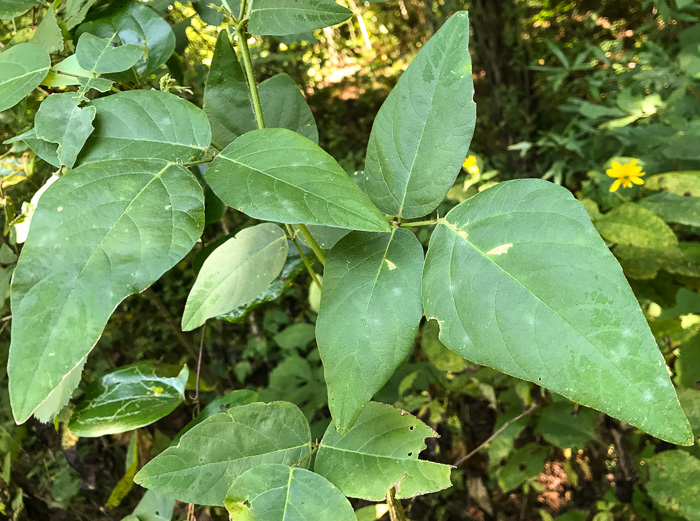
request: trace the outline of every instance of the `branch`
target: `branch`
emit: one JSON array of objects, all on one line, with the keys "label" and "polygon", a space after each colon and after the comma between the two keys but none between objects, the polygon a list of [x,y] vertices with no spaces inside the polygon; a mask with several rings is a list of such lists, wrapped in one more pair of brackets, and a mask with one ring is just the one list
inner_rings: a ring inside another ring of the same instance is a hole
[{"label": "branch", "polygon": [[454,464],[455,467],[459,467],[461,465],[482,449],[485,445],[492,441],[495,437],[505,430],[509,425],[528,415],[534,411],[537,407],[537,405],[534,405],[527,409],[517,416],[507,421],[490,436],[476,448],[470,452],[465,456],[461,458],[456,462]]}]

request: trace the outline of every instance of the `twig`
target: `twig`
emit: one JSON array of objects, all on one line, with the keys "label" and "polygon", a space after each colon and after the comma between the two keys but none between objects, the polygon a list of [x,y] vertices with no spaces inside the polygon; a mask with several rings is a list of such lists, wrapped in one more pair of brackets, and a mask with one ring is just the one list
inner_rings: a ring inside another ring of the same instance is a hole
[{"label": "twig", "polygon": [[495,437],[505,430],[509,425],[528,415],[534,411],[538,407],[534,405],[527,409],[517,416],[507,421],[490,436],[483,442],[473,450],[465,456],[461,458],[456,462],[454,464],[455,467],[458,467],[478,452],[487,444],[492,441]]},{"label": "twig", "polygon": [[[202,326],[202,330],[201,334],[198,357],[196,374],[195,391],[195,395],[192,401],[193,404],[197,404],[196,405],[199,410],[199,392],[200,374],[202,358],[202,355],[205,337],[206,327],[206,321]],[[197,409],[197,413],[200,411]]]},{"label": "twig", "polygon": [[530,489],[529,488],[527,492],[524,496],[522,501],[520,514],[519,521],[524,521],[526,516],[530,493],[531,493]]}]

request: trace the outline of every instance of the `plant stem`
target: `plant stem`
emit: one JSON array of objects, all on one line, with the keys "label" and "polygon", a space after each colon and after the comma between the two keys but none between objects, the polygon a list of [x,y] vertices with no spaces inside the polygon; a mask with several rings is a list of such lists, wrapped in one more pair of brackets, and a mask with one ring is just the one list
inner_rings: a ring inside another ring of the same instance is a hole
[{"label": "plant stem", "polygon": [[386,495],[386,499],[390,517],[390,521],[408,521],[408,519],[401,503],[395,496],[395,488],[393,487],[387,491]]},{"label": "plant stem", "polygon": [[454,467],[458,467],[478,452],[487,444],[491,441],[502,432],[511,424],[528,415],[534,411],[537,407],[537,405],[533,405],[527,409],[517,416],[507,421],[489,437],[477,447],[465,456],[461,458],[455,462]]},{"label": "plant stem", "polygon": [[184,163],[181,165],[186,168],[187,168],[201,164],[207,163],[211,162],[213,158],[211,157],[207,157],[207,158],[200,160]]},{"label": "plant stem", "polygon": [[414,227],[434,225],[438,223],[438,219],[432,219],[430,220],[419,221],[409,222],[404,222],[398,223],[399,228],[400,227]]},{"label": "plant stem", "polygon": [[290,225],[289,224],[285,224],[287,231],[303,262],[312,278],[314,282],[321,291],[322,285],[318,279],[313,267],[309,261],[304,254],[295,237]]},{"label": "plant stem", "polygon": [[296,225],[317,257],[321,263],[325,266],[326,257],[321,248],[316,241],[308,229],[305,224],[298,224]]},{"label": "plant stem", "polygon": [[294,466],[298,466],[318,451],[319,445],[316,445],[312,450],[294,465]]},{"label": "plant stem", "polygon": [[238,37],[238,42],[243,60],[245,72],[248,82],[249,89],[254,108],[255,118],[259,129],[265,128],[264,120],[256,82],[253,75],[252,64],[247,39],[248,34],[241,28],[243,21],[236,28],[236,33]]},{"label": "plant stem", "polygon": [[[246,20],[242,19],[236,27],[236,33],[241,54],[244,64],[244,69],[254,110],[256,122],[259,129],[265,128],[261,104],[258,93],[257,84],[254,78],[250,53],[247,42],[248,33],[242,28]],[[305,238],[307,242],[322,265],[325,265],[325,256],[322,250],[308,229],[304,224],[296,224],[299,230]],[[315,283],[321,288],[321,286],[311,265],[303,254],[294,235],[290,233],[292,242],[294,243]],[[242,12],[246,4],[242,3]]]},{"label": "plant stem", "polygon": [[198,357],[196,374],[195,391],[195,395],[192,402],[195,406],[196,414],[200,413],[199,394],[200,374],[202,359],[202,354],[204,345],[206,329],[206,320],[201,329],[201,335],[199,347],[199,353]]}]

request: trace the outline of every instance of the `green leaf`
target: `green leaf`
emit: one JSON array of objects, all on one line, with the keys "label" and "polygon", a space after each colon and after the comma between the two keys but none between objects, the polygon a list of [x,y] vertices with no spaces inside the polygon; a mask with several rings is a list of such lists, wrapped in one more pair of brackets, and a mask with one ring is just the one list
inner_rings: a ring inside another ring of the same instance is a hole
[{"label": "green leaf", "polygon": [[288,251],[288,242],[285,232],[277,225],[270,223],[263,223],[243,230],[217,248],[205,261],[189,294],[182,320],[182,330],[189,331],[200,326],[209,318],[229,312],[252,301],[275,280],[284,266]]},{"label": "green leaf", "polygon": [[332,423],[323,437],[316,458],[314,470],[338,487],[346,496],[378,501],[384,498],[387,490],[393,486],[397,488],[397,497],[406,498],[437,491],[450,487],[450,466],[419,460],[418,455],[425,447],[424,438],[437,436],[435,432],[413,416],[389,405],[370,402],[347,434],[339,435]]},{"label": "green leaf", "polygon": [[449,350],[439,339],[439,327],[437,322],[433,320],[425,323],[422,328],[421,343],[420,345],[423,352],[431,363],[440,371],[453,372],[458,372],[463,370],[470,366],[469,362],[462,357]]},{"label": "green leaf", "polygon": [[46,423],[54,419],[64,406],[68,404],[73,392],[79,385],[82,372],[87,358],[83,358],[76,366],[67,373],[56,387],[47,394],[45,399],[33,412],[34,416],[40,421]]},{"label": "green leaf", "polygon": [[120,72],[135,66],[143,54],[143,46],[131,44],[118,45],[117,32],[110,38],[101,38],[89,33],[83,33],[78,40],[75,53],[77,61],[81,67],[93,73],[102,74]]},{"label": "green leaf", "polygon": [[285,128],[296,132],[318,144],[318,132],[314,117],[303,95],[292,78],[288,74],[280,73],[262,82],[259,86],[259,93],[266,128]]},{"label": "green leaf", "polygon": [[63,51],[64,47],[64,42],[62,33],[57,21],[53,6],[53,4],[50,4],[35,32],[30,43],[43,47],[47,52],[52,53],[58,51]]},{"label": "green leaf", "polygon": [[288,289],[299,274],[305,272],[305,267],[302,260],[298,255],[297,252],[290,249],[285,265],[277,278],[265,289],[250,302],[231,311],[217,316],[217,319],[235,323],[239,323],[255,309],[267,302],[274,300],[280,296]]},{"label": "green leaf", "polygon": [[700,136],[700,120],[694,119],[686,125],[672,137],[666,141],[669,143],[662,151],[663,155],[669,158],[690,161],[696,161],[700,160],[700,150],[698,150],[697,143]]},{"label": "green leaf", "polygon": [[[167,449],[147,464],[135,477],[135,481],[143,487],[155,490],[180,501],[208,505],[223,506],[226,493],[232,481],[249,469],[262,464],[293,464],[299,462],[310,452],[311,436],[308,423],[297,406],[286,402],[275,402],[270,404],[254,403],[231,408],[225,413],[212,416],[193,428],[182,436],[178,445]],[[309,459],[300,464],[308,467]]]},{"label": "green leaf", "polygon": [[700,171],[683,171],[681,172],[672,172],[660,174],[652,176],[646,180],[644,187],[649,190],[659,190],[687,197],[689,196],[696,197],[700,197]]},{"label": "green leaf", "polygon": [[676,385],[691,388],[696,388],[696,382],[700,381],[700,334],[697,334],[682,345],[676,358],[674,368],[676,376],[674,381]]},{"label": "green leaf", "polygon": [[276,464],[259,466],[249,470],[237,478],[231,485],[226,496],[226,507],[230,514],[232,520],[243,520],[247,514],[256,521],[356,521],[353,509],[346,497],[332,484],[323,477],[308,470]]},{"label": "green leaf", "polygon": [[499,486],[503,492],[507,492],[523,484],[526,480],[537,476],[543,471],[547,456],[547,449],[531,443],[512,453],[504,466],[498,470],[496,474]]},{"label": "green leaf", "polygon": [[689,420],[695,436],[700,438],[700,390],[696,388],[681,388],[677,390],[680,402]]},{"label": "green leaf", "polygon": [[[257,128],[253,108],[244,74],[233,49],[226,31],[221,31],[218,37],[210,71],[207,79],[204,97],[204,109],[211,124],[214,143],[222,148],[227,146],[238,137]],[[304,97],[292,79],[287,74],[279,74],[262,82],[258,88],[266,128],[285,128],[298,132],[318,144],[318,132],[313,115]]]},{"label": "green leaf", "polygon": [[700,460],[681,450],[670,450],[659,453],[646,461],[649,471],[649,480],[646,486],[648,494],[662,509],[684,517],[689,521],[700,519],[700,484],[696,478],[700,473]]},{"label": "green leaf", "polygon": [[652,195],[640,201],[641,205],[655,213],[668,223],[677,223],[700,228],[700,197],[684,196],[672,193],[661,192]]},{"label": "green leaf", "polygon": [[94,100],[88,104],[97,110],[94,122],[95,130],[87,142],[78,159],[78,165],[104,159],[118,159],[157,158],[177,162],[195,161],[203,157],[210,144],[211,132],[206,116],[199,108],[189,102],[169,93],[158,91],[135,90],[123,92]]},{"label": "green leaf", "polygon": [[363,507],[355,511],[356,521],[376,521],[381,519],[384,515],[388,509],[386,503],[378,503],[376,504],[371,504],[368,506]]},{"label": "green leaf", "polygon": [[125,470],[124,474],[113,488],[105,505],[108,508],[114,508],[118,507],[134,486],[133,478],[138,470],[138,432],[132,432],[126,453]]},{"label": "green leaf", "polygon": [[285,328],[273,337],[274,341],[281,347],[286,350],[305,349],[315,338],[315,328],[313,324],[305,323],[296,323]]},{"label": "green leaf", "polygon": [[249,30],[252,34],[281,36],[305,32],[338,24],[346,20],[352,16],[352,12],[348,9],[337,4],[331,0],[296,0],[292,2],[285,0],[255,0],[250,11]]},{"label": "green leaf", "polygon": [[0,111],[13,107],[36,88],[47,74],[51,65],[51,61],[48,52],[41,47],[30,43],[20,43],[0,53]]},{"label": "green leaf", "polygon": [[77,157],[94,128],[91,123],[95,117],[96,109],[91,106],[83,108],[78,106],[84,98],[78,93],[68,93],[52,94],[43,101],[36,115],[35,122],[36,135],[38,139],[59,144],[56,151],[59,162],[70,169],[75,164]]},{"label": "green leaf", "polygon": [[589,441],[596,438],[595,427],[599,412],[584,407],[575,412],[573,404],[567,401],[561,401],[550,404],[543,409],[538,421],[537,430],[548,442],[562,449],[583,449]]},{"label": "green leaf", "polygon": [[108,160],[85,165],[58,179],[43,195],[33,216],[28,238],[20,256],[12,284],[13,331],[8,364],[11,403],[16,420],[23,423],[73,369],[84,361],[98,339],[112,311],[126,296],[144,290],[187,254],[200,236],[203,228],[203,194],[193,174],[182,167],[159,160]]},{"label": "green leaf", "polygon": [[143,77],[157,69],[169,59],[175,47],[175,36],[169,24],[164,20],[150,7],[142,2],[115,2],[107,10],[102,12],[100,17],[80,25],[76,32],[76,39],[86,32],[102,38],[111,39],[120,45],[133,44],[142,48],[146,46],[147,50],[135,65],[127,71],[114,75],[114,79],[133,81]]},{"label": "green leaf", "polygon": [[67,29],[71,30],[83,21],[90,9],[98,0],[66,0],[65,6],[66,6],[65,10],[62,14],[63,19],[65,20]]},{"label": "green leaf", "polygon": [[339,241],[330,251],[325,266],[320,308],[316,328],[317,340],[328,387],[329,407],[336,426],[341,433],[347,432],[374,394],[382,388],[411,351],[422,314],[420,281],[423,264],[423,247],[413,233],[404,229],[394,228],[390,234],[372,234],[364,232],[352,232]]},{"label": "green leaf", "polygon": [[389,225],[382,215],[352,181],[334,159],[309,139],[287,129],[262,129],[252,131],[238,138],[215,158],[206,173],[206,180],[217,195],[228,205],[254,218],[285,223],[320,224],[336,227],[368,231],[389,231]]},{"label": "green leaf", "polygon": [[147,490],[131,515],[126,517],[121,521],[171,521],[173,516],[175,500],[153,491]]},{"label": "green leaf", "polygon": [[377,207],[385,213],[410,218],[419,217],[429,213],[437,207],[452,186],[469,148],[476,120],[476,106],[472,100],[474,92],[470,54],[468,50],[469,24],[467,12],[462,10],[451,17],[420,51],[403,75],[378,112],[370,135],[365,166],[366,192]]},{"label": "green leaf", "polygon": [[[205,23],[215,26],[219,26],[223,23],[224,15],[221,11],[211,8],[210,5],[215,5],[221,8],[222,0],[193,0],[192,5],[199,16]],[[230,0],[227,3],[233,13],[237,16],[240,10],[240,4],[239,0]]]},{"label": "green leaf", "polygon": [[[14,252],[6,243],[2,242],[0,246],[0,264],[11,264],[17,261],[17,256]],[[11,182],[7,182],[3,178],[3,185],[11,186]]]},{"label": "green leaf", "polygon": [[87,388],[85,399],[76,406],[70,421],[69,428],[75,434],[81,437],[96,437],[130,431],[150,424],[170,414],[184,399],[185,386],[190,373],[185,365],[177,376],[163,376],[158,367],[151,364],[140,363],[120,368],[102,377]]},{"label": "green leaf", "polygon": [[514,180],[491,187],[455,207],[439,223],[431,238],[423,275],[423,300],[426,317],[437,319],[441,327],[440,340],[453,351],[473,361],[548,388],[568,398],[640,427],[655,436],[679,444],[692,443],[690,428],[670,382],[665,364],[638,304],[617,262],[595,231],[583,207],[563,188],[541,180]]},{"label": "green leaf", "polygon": [[326,389],[323,379],[322,369],[319,362],[313,369],[308,359],[297,355],[293,355],[284,358],[282,362],[270,372],[267,387],[261,391],[261,399],[264,401],[284,399],[300,406],[306,418],[311,422],[317,412],[326,405]]},{"label": "green leaf", "polygon": [[218,413],[226,413],[230,408],[256,402],[258,398],[258,393],[247,389],[238,390],[230,392],[213,400],[193,419],[181,430],[173,440],[173,444],[176,445],[181,437],[195,426],[201,423],[206,419]]},{"label": "green leaf", "polygon": [[73,85],[82,85],[82,92],[86,92],[90,89],[95,89],[101,92],[105,92],[111,88],[113,81],[103,78],[99,78],[92,72],[82,68],[78,63],[76,55],[74,53],[51,68],[41,84],[50,87],[57,87]]},{"label": "green leaf", "polygon": [[0,19],[3,20],[11,19],[23,14],[32,7],[41,3],[40,0],[3,0],[0,4]]},{"label": "green leaf", "polygon": [[42,159],[53,166],[59,169],[61,162],[58,156],[58,144],[46,141],[37,137],[35,127],[6,141],[7,144],[22,141],[36,154]]},{"label": "green leaf", "polygon": [[219,34],[206,83],[204,95],[203,109],[207,116],[211,125],[213,142],[221,148],[225,148],[239,136],[257,128],[245,76],[231,44],[227,31],[221,30]]},{"label": "green leaf", "polygon": [[678,240],[672,229],[658,216],[654,212],[634,203],[626,203],[614,209],[601,218],[596,220],[595,225],[602,237],[615,244],[613,251],[617,257],[621,260],[623,267],[630,278],[641,279],[652,279],[664,264],[683,260],[683,255],[678,245]]}]

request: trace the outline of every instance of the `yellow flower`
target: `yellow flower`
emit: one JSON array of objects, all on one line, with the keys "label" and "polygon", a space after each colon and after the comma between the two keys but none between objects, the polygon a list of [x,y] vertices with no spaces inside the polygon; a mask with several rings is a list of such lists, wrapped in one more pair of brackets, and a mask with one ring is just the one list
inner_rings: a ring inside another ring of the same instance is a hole
[{"label": "yellow flower", "polygon": [[645,182],[640,178],[646,174],[642,171],[642,166],[637,165],[637,159],[633,159],[629,163],[621,164],[616,161],[612,161],[612,168],[605,171],[608,176],[616,179],[612,184],[610,188],[610,192],[614,192],[622,185],[623,188],[629,188],[633,186],[633,184],[641,185]]},{"label": "yellow flower", "polygon": [[476,161],[476,157],[470,154],[465,160],[462,165],[465,170],[469,173],[475,175],[481,173],[479,168]]}]

